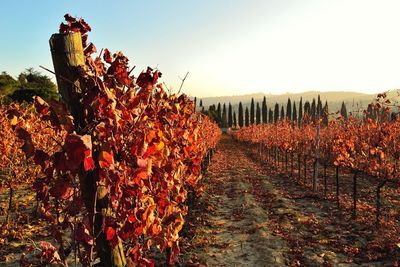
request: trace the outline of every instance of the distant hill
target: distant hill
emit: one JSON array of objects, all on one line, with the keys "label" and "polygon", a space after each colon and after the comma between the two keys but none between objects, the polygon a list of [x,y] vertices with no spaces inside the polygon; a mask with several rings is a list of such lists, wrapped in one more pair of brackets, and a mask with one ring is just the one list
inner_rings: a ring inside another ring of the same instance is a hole
[{"label": "distant hill", "polygon": [[[287,99],[290,98],[292,102],[295,101],[297,106],[302,96],[303,100],[303,104],[307,101],[311,102],[313,98],[317,99],[319,93],[322,103],[325,104],[325,101],[328,101],[329,111],[334,112],[340,110],[341,104],[344,101],[346,105],[348,112],[367,108],[368,104],[374,100],[376,96],[373,94],[367,94],[355,92],[335,91],[329,92],[307,91],[309,92],[295,93],[287,93],[278,95],[270,94],[258,93],[243,95],[213,97],[201,98],[203,106],[207,109],[211,105],[221,103],[221,106],[224,102],[228,105],[229,101],[232,105],[234,110],[237,110],[237,107],[240,101],[245,106],[250,106],[251,100],[253,97],[256,103],[262,101],[264,96],[266,97],[268,109],[277,103],[281,106],[283,104],[286,109]],[[199,105],[199,99],[197,103]]]}]

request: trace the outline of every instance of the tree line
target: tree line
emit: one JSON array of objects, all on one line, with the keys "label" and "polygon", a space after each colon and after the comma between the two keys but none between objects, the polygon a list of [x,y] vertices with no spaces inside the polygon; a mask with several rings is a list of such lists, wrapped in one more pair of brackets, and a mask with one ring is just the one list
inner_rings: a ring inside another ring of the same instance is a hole
[{"label": "tree line", "polygon": [[[277,103],[272,107],[268,107],[265,95],[262,102],[255,102],[253,97],[251,101],[250,108],[239,102],[237,114],[233,109],[231,103],[221,105],[221,103],[210,105],[207,111],[200,100],[200,111],[211,117],[222,128],[234,128],[248,126],[253,124],[270,123],[275,123],[281,120],[287,120],[298,123],[299,125],[305,121],[315,121],[318,117],[322,119],[323,124],[327,125],[329,120],[328,101],[323,105],[319,95],[316,101],[315,97],[311,102],[307,101],[303,102],[302,97],[297,105],[295,101],[292,102],[289,97],[287,101],[286,108],[284,106]],[[340,113],[342,117],[346,120],[348,119],[348,114],[346,106],[344,102],[342,102]],[[197,102],[196,97],[194,102]]]},{"label": "tree line", "polygon": [[58,99],[58,92],[57,87],[48,76],[44,75],[37,71],[32,68],[29,68],[19,74],[17,78],[15,78],[10,75],[5,71],[0,73],[0,96],[7,101],[28,102],[32,102],[32,96],[39,96],[46,100],[54,99]]}]

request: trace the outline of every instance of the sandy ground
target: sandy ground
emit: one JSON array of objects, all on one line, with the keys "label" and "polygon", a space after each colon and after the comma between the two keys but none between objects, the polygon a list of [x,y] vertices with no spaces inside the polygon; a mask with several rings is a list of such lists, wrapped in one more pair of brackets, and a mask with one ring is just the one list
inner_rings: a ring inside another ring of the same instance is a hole
[{"label": "sandy ground", "polygon": [[188,236],[181,262],[181,266],[394,266],[392,261],[366,261],[356,256],[363,247],[367,245],[370,238],[377,234],[370,231],[370,236],[362,236],[367,230],[363,225],[349,222],[336,211],[331,201],[320,199],[311,194],[304,194],[304,188],[299,190],[299,185],[285,183],[283,178],[273,175],[267,175],[268,171],[262,163],[254,157],[254,153],[248,146],[236,142],[224,135],[205,177],[206,189],[203,196],[198,201],[188,218],[189,222],[188,227],[195,228]]}]

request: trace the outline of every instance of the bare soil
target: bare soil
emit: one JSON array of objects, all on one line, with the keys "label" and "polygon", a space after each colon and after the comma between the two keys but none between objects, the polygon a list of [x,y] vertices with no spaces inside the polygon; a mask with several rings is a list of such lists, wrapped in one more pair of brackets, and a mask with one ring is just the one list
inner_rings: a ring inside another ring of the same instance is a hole
[{"label": "bare soil", "polygon": [[331,197],[324,197],[323,193],[312,194],[308,188],[293,181],[292,177],[278,174],[269,168],[265,162],[261,161],[253,147],[234,141],[228,136],[223,136],[205,176],[206,189],[204,193],[197,201],[187,219],[186,237],[183,242],[183,254],[180,260],[181,266],[396,266],[396,255],[383,249],[379,245],[381,230],[363,224],[356,220],[351,220],[345,211],[338,210]]}]

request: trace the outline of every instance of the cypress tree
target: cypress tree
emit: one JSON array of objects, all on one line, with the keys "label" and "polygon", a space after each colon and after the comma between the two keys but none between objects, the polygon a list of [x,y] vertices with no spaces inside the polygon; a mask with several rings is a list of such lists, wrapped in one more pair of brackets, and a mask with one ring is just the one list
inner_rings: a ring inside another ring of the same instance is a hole
[{"label": "cypress tree", "polygon": [[223,128],[226,128],[227,126],[227,115],[226,106],[224,102],[223,106],[222,117],[222,122],[221,124]]},{"label": "cypress tree", "polygon": [[217,117],[215,105],[210,105],[208,109],[207,115],[214,121],[217,122]]},{"label": "cypress tree", "polygon": [[320,95],[318,95],[317,108],[317,117],[318,115],[321,116],[322,114],[322,109],[323,111],[322,103],[320,99]]},{"label": "cypress tree", "polygon": [[250,123],[253,124],[254,124],[255,112],[255,107],[254,100],[253,97],[251,101],[250,112]]},{"label": "cypress tree", "polygon": [[348,120],[347,109],[345,104],[343,100],[340,112],[341,115],[344,119],[346,121]]},{"label": "cypress tree", "polygon": [[306,101],[304,105],[304,112],[303,117],[306,116],[310,116],[311,114],[311,106],[309,102],[310,101]]},{"label": "cypress tree", "polygon": [[229,103],[228,108],[228,127],[231,128],[233,123],[233,120],[232,115],[233,117],[232,111],[232,107],[231,103]]},{"label": "cypress tree", "polygon": [[200,101],[199,106],[202,107],[203,107],[203,104],[201,98]]},{"label": "cypress tree", "polygon": [[238,115],[238,119],[239,127],[243,127],[244,123],[243,125],[243,107],[241,102],[239,102]]},{"label": "cypress tree", "polygon": [[281,107],[281,111],[280,120],[285,120],[285,116],[283,104]]},{"label": "cypress tree", "polygon": [[274,123],[278,123],[277,122],[279,119],[279,107],[278,103],[275,104],[274,115]]},{"label": "cypress tree", "polygon": [[249,126],[249,111],[247,106],[246,105],[245,112],[245,126]]},{"label": "cypress tree", "polygon": [[218,103],[217,110],[217,123],[218,123],[221,128],[222,126],[222,116],[221,105],[222,104]]},{"label": "cypress tree", "polygon": [[256,109],[256,124],[260,124],[261,122],[261,111],[260,107],[259,102],[257,102]]},{"label": "cypress tree", "polygon": [[273,123],[273,112],[271,108],[269,110],[268,117],[268,121],[269,123]]},{"label": "cypress tree", "polygon": [[266,101],[266,97],[264,96],[262,104],[262,123],[266,124],[268,121],[268,111]]},{"label": "cypress tree", "polygon": [[295,100],[293,103],[293,106],[292,119],[295,124],[297,121],[297,110]]},{"label": "cypress tree", "polygon": [[197,97],[194,97],[194,109],[196,112],[197,102]]},{"label": "cypress tree", "polygon": [[316,119],[316,113],[317,115],[316,111],[317,113],[316,108],[316,102],[314,97],[311,105],[311,117],[314,122]]},{"label": "cypress tree", "polygon": [[233,115],[233,123],[232,127],[235,128],[237,127],[237,124],[236,113],[234,110]]},{"label": "cypress tree", "polygon": [[292,120],[292,107],[290,98],[288,98],[286,113],[286,116],[288,120]]},{"label": "cypress tree", "polygon": [[327,100],[324,107],[323,106],[322,115],[322,121],[325,126],[327,126],[329,122],[329,120],[328,115],[329,117],[328,105]]},{"label": "cypress tree", "polygon": [[302,96],[299,103],[299,109],[298,122],[299,126],[301,125],[303,118],[303,111]]}]

